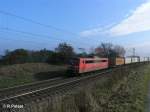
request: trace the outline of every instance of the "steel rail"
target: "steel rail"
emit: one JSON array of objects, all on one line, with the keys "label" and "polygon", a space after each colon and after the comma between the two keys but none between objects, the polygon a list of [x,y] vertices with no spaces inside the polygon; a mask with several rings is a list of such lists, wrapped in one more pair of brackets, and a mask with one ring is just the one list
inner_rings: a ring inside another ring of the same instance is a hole
[{"label": "steel rail", "polygon": [[55,84],[64,79],[61,77],[57,77],[59,78],[55,78],[43,81],[39,81],[34,83],[27,84],[19,86],[12,87],[8,88],[5,88],[0,90],[0,99],[7,98],[11,96],[15,96],[14,95],[23,93],[35,90],[41,88],[51,85]]}]

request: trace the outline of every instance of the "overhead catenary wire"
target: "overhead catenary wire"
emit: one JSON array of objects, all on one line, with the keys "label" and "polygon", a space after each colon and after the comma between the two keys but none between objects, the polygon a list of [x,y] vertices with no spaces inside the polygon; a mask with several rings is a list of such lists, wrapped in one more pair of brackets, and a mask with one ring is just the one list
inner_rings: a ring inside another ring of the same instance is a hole
[{"label": "overhead catenary wire", "polygon": [[[58,38],[53,36],[53,37],[51,36],[40,34],[29,32],[20,30],[19,28],[19,30],[6,27],[4,28],[5,27],[1,28],[0,28],[1,30],[5,30],[13,32],[19,32],[17,33],[27,34],[31,36],[35,36],[34,37],[36,36],[46,38],[50,40],[57,40],[55,41],[61,40],[67,42],[71,41],[71,43],[78,43],[82,45],[90,46],[92,45],[88,43],[81,39],[81,40],[80,42],[75,40],[67,40],[69,39],[65,40],[61,38]],[[67,33],[73,35],[77,37],[80,37],[80,35],[76,33],[72,32],[70,32],[70,31],[55,27],[51,25],[44,24],[42,23],[28,18],[20,16],[17,15],[6,11],[0,10],[0,14],[1,14],[17,18],[22,20],[25,21],[39,25],[47,28],[51,28],[57,30],[55,31],[59,31]]]},{"label": "overhead catenary wire", "polygon": [[14,29],[7,27],[0,27],[0,30],[4,30],[18,33],[29,35],[36,37],[43,37],[47,39],[56,40],[60,40],[60,38],[55,38],[57,37],[53,38],[50,36],[42,34],[29,32],[20,30]]},{"label": "overhead catenary wire", "polygon": [[[1,36],[0,39],[0,40],[13,41],[19,41],[19,43],[22,42],[24,42],[28,44],[33,44],[38,46],[39,48],[38,44],[43,44],[41,45],[49,44],[45,42],[43,42],[39,41],[41,42],[37,41],[27,40],[22,40],[21,38],[17,39],[6,37]],[[13,44],[12,41],[11,44]],[[16,44],[15,42],[14,44]],[[24,37],[24,36],[23,35],[23,37]]]},{"label": "overhead catenary wire", "polygon": [[[40,22],[36,21],[32,19],[20,16],[6,11],[0,10],[0,13],[6,15],[14,17],[20,19],[24,21],[26,21],[39,25],[47,28],[51,28],[57,30],[55,31],[60,31],[65,32],[72,35],[76,37],[80,37],[80,35],[78,34],[64,29],[55,27],[55,26],[44,24]],[[86,45],[89,45],[87,42]],[[84,41],[84,43],[85,43],[85,42]]]},{"label": "overhead catenary wire", "polygon": [[25,17],[19,16],[15,14],[1,10],[0,9],[0,13],[6,15],[14,17],[19,19],[33,23],[44,27],[51,28],[56,29],[54,30],[65,32],[76,36],[80,36],[79,35],[73,32],[59,28],[55,27],[51,25],[44,24],[39,22]]},{"label": "overhead catenary wire", "polygon": [[[26,31],[14,29],[7,27],[0,27],[0,30],[3,30],[13,32],[24,34],[29,35],[33,37],[34,37],[34,39],[37,37],[43,37],[43,39],[51,40],[60,41],[60,40],[66,42],[68,41],[69,43],[73,43],[78,41],[71,40],[67,40],[60,38],[58,38],[47,35],[36,33],[34,33]],[[84,43],[84,45],[88,45],[89,47],[89,44],[82,42],[77,42],[83,45]]]},{"label": "overhead catenary wire", "polygon": [[[9,44],[17,44],[14,42],[19,42],[20,45],[19,46],[24,44],[22,43],[28,44],[32,44],[34,48],[34,46],[40,47],[39,44],[42,45],[42,48],[46,48],[45,44],[46,45],[49,45],[49,41],[47,40],[48,41],[43,41],[43,38],[42,41],[39,41],[36,39],[37,35],[36,37],[34,36],[35,37],[33,41],[33,39],[31,40],[32,39],[28,40],[25,39],[33,37],[32,35],[24,35],[19,38],[12,38],[5,36],[1,35],[3,34],[3,32],[0,28],[1,37],[0,35],[0,40],[2,40],[7,41],[12,43]],[[8,34],[8,32],[10,30],[6,30]],[[54,41],[59,41],[57,40],[51,40]],[[53,43],[54,44],[56,43],[52,42],[51,45]],[[20,35],[14,34],[18,36]],[[14,33],[16,32],[11,32]],[[11,37],[13,36],[12,34]]]}]

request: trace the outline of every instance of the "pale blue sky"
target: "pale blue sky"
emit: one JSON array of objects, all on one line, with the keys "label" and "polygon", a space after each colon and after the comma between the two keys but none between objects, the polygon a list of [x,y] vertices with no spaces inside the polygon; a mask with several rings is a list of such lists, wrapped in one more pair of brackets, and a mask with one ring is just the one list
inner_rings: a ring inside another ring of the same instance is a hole
[{"label": "pale blue sky", "polygon": [[[111,42],[114,44],[119,44],[124,46],[130,54],[130,49],[135,47],[138,55],[150,55],[150,27],[146,26],[148,25],[150,26],[149,18],[150,21],[150,16],[147,16],[150,10],[149,6],[150,0],[0,0],[0,12],[3,11],[7,12],[33,20],[44,24],[54,26],[50,28],[48,28],[10,16],[0,13],[0,54],[6,49],[26,48],[27,49],[40,49],[44,48],[51,49],[55,48],[59,42],[63,42],[65,41],[73,45],[77,50],[80,46],[88,50],[92,47],[96,46],[102,42]],[[9,31],[2,28],[8,28],[19,31],[23,31],[41,35],[41,36],[30,35],[19,33],[13,31]],[[52,28],[54,27],[58,28],[59,29]]]}]

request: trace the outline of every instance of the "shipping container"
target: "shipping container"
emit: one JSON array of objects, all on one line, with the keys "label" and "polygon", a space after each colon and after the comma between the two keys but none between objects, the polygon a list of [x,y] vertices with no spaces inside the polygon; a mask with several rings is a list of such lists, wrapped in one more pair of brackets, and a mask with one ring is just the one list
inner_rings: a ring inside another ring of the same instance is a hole
[{"label": "shipping container", "polygon": [[125,64],[129,64],[133,61],[130,60],[133,60],[129,57],[126,57],[125,60]]},{"label": "shipping container", "polygon": [[125,58],[116,58],[116,64],[114,65],[121,65],[125,64]]},{"label": "shipping container", "polygon": [[144,57],[140,57],[140,62],[144,62],[145,61]]},{"label": "shipping container", "polygon": [[148,57],[144,57],[144,61],[149,61],[149,58]]},{"label": "shipping container", "polygon": [[138,57],[131,57],[131,62],[133,63],[140,62],[140,58]]}]

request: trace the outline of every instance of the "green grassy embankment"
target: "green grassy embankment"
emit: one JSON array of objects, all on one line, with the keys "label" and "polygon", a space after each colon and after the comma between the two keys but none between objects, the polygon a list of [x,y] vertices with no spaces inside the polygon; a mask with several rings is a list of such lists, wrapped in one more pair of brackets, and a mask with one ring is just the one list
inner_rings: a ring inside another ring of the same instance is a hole
[{"label": "green grassy embankment", "polygon": [[68,95],[61,100],[60,104],[56,110],[53,110],[53,112],[144,112],[146,107],[146,101],[148,88],[148,84],[150,79],[150,65],[145,65],[143,66],[131,69],[123,70],[113,73],[113,75],[112,76],[108,78],[108,77],[103,78],[90,87],[91,86],[86,87],[78,92],[70,95]]},{"label": "green grassy embankment", "polygon": [[67,66],[61,66],[51,65],[44,63],[27,63],[25,64],[19,64],[6,66],[0,67],[0,88],[3,88],[10,87],[23,84],[46,79],[57,76],[58,75],[63,75],[63,71],[65,71],[66,67]]}]

